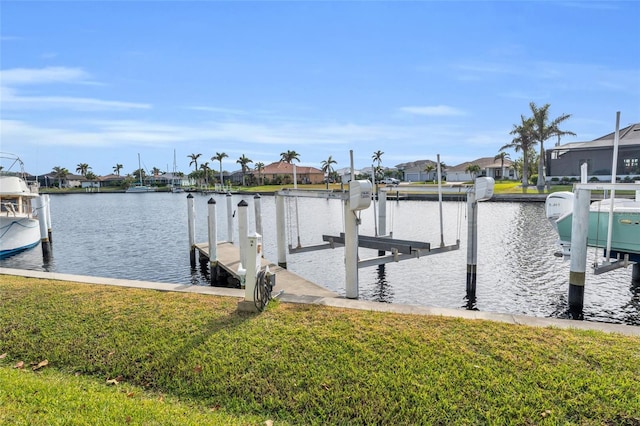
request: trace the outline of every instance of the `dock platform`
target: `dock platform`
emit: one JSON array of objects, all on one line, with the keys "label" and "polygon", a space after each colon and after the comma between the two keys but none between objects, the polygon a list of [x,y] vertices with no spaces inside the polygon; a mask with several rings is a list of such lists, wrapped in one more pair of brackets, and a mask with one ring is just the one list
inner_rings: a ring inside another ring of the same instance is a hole
[{"label": "dock platform", "polygon": [[[276,285],[273,292],[284,291],[284,294],[288,294],[304,296],[325,297],[338,297],[338,294],[319,285],[311,282],[290,271],[262,258],[261,267],[269,266],[270,271],[276,275]],[[217,247],[218,265],[228,273],[238,278],[237,270],[240,263],[240,253],[238,247],[229,242],[218,242]],[[195,245],[200,257],[209,260],[209,247],[208,243],[200,243]]]}]

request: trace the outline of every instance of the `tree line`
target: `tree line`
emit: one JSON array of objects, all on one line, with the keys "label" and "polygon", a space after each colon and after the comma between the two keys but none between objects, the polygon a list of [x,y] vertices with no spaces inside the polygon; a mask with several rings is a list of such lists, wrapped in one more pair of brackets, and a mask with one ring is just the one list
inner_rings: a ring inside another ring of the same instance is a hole
[{"label": "tree line", "polygon": [[[522,114],[519,121],[509,133],[513,138],[510,142],[502,146],[494,159],[500,161],[503,169],[505,159],[510,159],[510,154],[506,150],[512,149],[516,152],[522,152],[522,157],[516,161],[522,180],[522,185],[525,190],[529,185],[529,176],[531,172],[531,165],[537,164],[537,189],[543,191],[545,184],[545,164],[544,143],[551,138],[557,137],[559,146],[560,138],[567,135],[575,136],[574,132],[560,129],[560,125],[572,116],[569,114],[563,114],[551,120],[549,116],[550,103],[539,107],[531,101],[529,105],[532,114],[529,118]],[[208,161],[198,163],[203,154],[193,153],[186,156],[190,159],[189,166],[195,167],[188,177],[197,181],[203,182],[208,186],[210,181],[216,180]],[[330,181],[337,181],[338,177],[333,167],[337,162],[331,155],[321,162],[321,170],[325,173],[327,189]],[[383,152],[379,150],[373,153],[372,158],[373,173],[377,180],[384,178],[384,170],[381,165]],[[235,162],[241,166],[243,185],[246,185],[246,176],[251,169],[249,165],[254,162],[243,153]],[[292,149],[280,153],[280,160],[287,163],[300,162],[300,154]],[[219,169],[218,182],[223,182],[223,174],[222,161],[230,156],[224,152],[217,152],[209,161],[219,162]],[[75,170],[86,178],[91,180],[97,178],[87,163],[79,163]],[[53,175],[58,181],[58,186],[67,176],[70,170],[56,165],[53,169]],[[252,169],[258,173],[258,183],[265,184],[262,174],[265,164],[257,161]],[[481,167],[475,164],[470,164],[465,170],[475,177],[480,173]],[[134,171],[132,175],[137,179],[146,175],[145,170],[141,168]],[[113,168],[113,172],[119,177],[123,164],[116,164]],[[428,173],[432,172],[436,167],[432,164],[427,164],[424,171]],[[155,175],[160,174],[161,170],[154,166],[151,172]],[[441,162],[441,169],[447,168],[445,164]],[[534,149],[539,143],[539,153]]]}]

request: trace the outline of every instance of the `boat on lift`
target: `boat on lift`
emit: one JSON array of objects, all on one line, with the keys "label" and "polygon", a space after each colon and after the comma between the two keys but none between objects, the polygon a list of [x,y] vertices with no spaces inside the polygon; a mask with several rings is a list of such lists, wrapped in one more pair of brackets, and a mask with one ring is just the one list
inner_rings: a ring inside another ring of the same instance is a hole
[{"label": "boat on lift", "polygon": [[28,185],[26,181],[22,161],[16,156],[12,154],[0,153],[0,157],[4,160],[14,161],[12,166],[16,164],[20,165],[20,172],[11,172],[11,166],[0,175],[0,258],[5,258],[34,247],[40,242],[40,226],[37,217],[34,213],[33,205],[36,198],[40,197],[36,184]]},{"label": "boat on lift", "polygon": [[[591,247],[607,248],[609,216],[612,212],[613,217],[611,232],[611,249],[612,255],[621,254],[629,254],[629,259],[633,261],[640,261],[640,199],[614,198],[601,199],[590,204],[589,215],[589,222],[587,238],[587,245]],[[546,215],[559,236],[558,242],[564,255],[570,255],[574,193],[562,191],[550,194],[546,200],[545,207]]]},{"label": "boat on lift", "polygon": [[[611,197],[591,203],[589,207],[587,238],[587,246],[605,248],[606,262],[613,257],[625,258],[627,261],[640,262],[640,184],[617,184],[617,167],[620,113],[618,111],[613,146],[612,176],[610,184],[587,184],[587,163],[581,165],[581,183],[575,188],[590,190],[611,190]],[[562,255],[569,255],[571,250],[571,237],[573,224],[574,192],[558,192],[548,195],[545,204],[545,212],[559,236],[559,244],[562,249]],[[615,197],[615,189],[635,191],[635,199]]]}]

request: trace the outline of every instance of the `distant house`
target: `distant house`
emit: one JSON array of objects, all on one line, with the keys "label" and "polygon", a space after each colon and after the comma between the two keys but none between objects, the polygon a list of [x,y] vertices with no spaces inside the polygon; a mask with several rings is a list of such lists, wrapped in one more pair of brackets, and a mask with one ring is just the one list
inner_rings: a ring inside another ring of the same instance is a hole
[{"label": "distant house", "polygon": [[[591,176],[598,176],[605,180],[610,180],[612,171],[613,155],[614,132],[587,142],[577,142],[546,149],[546,170],[548,178],[557,177],[573,177],[580,178],[580,168],[583,163],[587,163],[587,173]],[[640,123],[636,123],[619,130],[619,142],[617,166],[617,175],[623,177],[628,176],[632,178],[640,175]]]},{"label": "distant house", "polygon": [[[265,183],[276,184],[282,184],[293,183],[293,169],[294,165],[290,163],[280,161],[264,166],[261,174],[265,181]],[[324,182],[324,172],[321,170],[313,167],[296,165],[296,175],[297,183],[304,184],[318,184]],[[257,171],[252,173],[257,175]]]},{"label": "distant house", "polygon": [[[351,168],[349,167],[344,167],[335,171],[337,176],[338,176],[340,182],[346,183],[350,181],[351,179]],[[362,170],[360,170],[354,169],[353,171],[355,176],[362,174]]]},{"label": "distant house", "polygon": [[42,187],[56,187],[60,186],[64,188],[76,188],[83,187],[83,182],[87,181],[85,177],[81,175],[76,175],[69,172],[64,179],[59,179],[54,175],[56,174],[52,172],[47,174],[38,176],[37,178],[38,184]]},{"label": "distant house", "polygon": [[469,166],[474,165],[479,166],[481,170],[476,177],[491,177],[497,180],[506,177],[510,179],[518,179],[517,173],[513,167],[513,162],[508,159],[504,159],[504,166],[499,158],[497,161],[494,157],[484,157],[471,161],[462,163],[452,167],[448,167],[446,173],[448,182],[461,182],[473,180],[473,177],[467,170]]},{"label": "distant house", "polygon": [[109,175],[102,176],[99,178],[101,187],[121,187],[126,177],[113,174],[109,174]]},{"label": "distant house", "polygon": [[[436,169],[437,163],[431,160],[417,160],[417,161],[399,164],[395,166],[403,174],[403,180],[407,182],[417,182],[437,179],[437,171]],[[433,171],[428,172],[424,171],[427,166],[433,166]],[[442,172],[444,175],[444,170]]]}]

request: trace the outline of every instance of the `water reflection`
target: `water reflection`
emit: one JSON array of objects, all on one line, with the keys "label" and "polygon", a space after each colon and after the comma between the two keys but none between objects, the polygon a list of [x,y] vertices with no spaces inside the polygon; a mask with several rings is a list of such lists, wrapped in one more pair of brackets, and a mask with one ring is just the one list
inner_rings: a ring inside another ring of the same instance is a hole
[{"label": "water reflection", "polygon": [[384,264],[382,265],[378,265],[375,269],[375,285],[371,288],[368,289],[366,295],[363,294],[363,297],[368,300],[386,303],[393,303],[394,295],[393,289],[388,280],[387,281],[386,268]]}]

